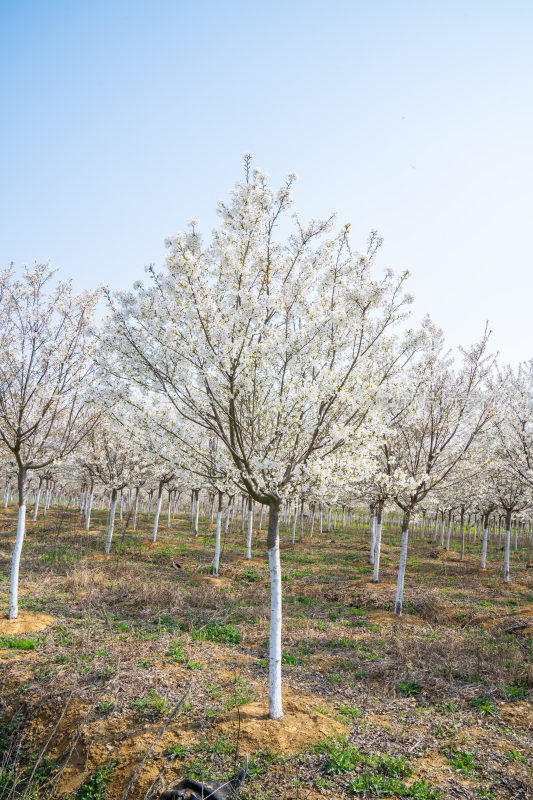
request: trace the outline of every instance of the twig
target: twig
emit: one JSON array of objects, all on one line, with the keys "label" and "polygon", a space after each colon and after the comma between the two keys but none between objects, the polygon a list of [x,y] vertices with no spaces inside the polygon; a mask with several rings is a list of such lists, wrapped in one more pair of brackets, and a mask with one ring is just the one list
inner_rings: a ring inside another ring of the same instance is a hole
[{"label": "twig", "polygon": [[125,800],[134,783],[136,778],[154,747],[164,733],[167,727],[177,714],[182,707],[192,687],[192,681],[187,688],[183,696],[157,734],[131,778],[124,792],[121,797],[121,800]]},{"label": "twig", "polygon": [[71,693],[66,703],[64,708],[61,713],[59,718],[50,735],[44,747],[41,751],[36,761],[32,771],[28,780],[28,785],[32,786],[31,785],[32,780],[37,769],[52,739],[56,732],[58,727],[62,720],[69,706],[73,693]]}]

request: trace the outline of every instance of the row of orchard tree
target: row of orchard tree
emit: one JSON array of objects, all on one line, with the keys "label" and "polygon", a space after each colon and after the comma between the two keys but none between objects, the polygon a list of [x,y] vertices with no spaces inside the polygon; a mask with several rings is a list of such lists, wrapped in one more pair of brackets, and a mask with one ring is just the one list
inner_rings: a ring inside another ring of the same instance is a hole
[{"label": "row of orchard tree", "polygon": [[210,511],[216,517],[215,572],[219,569],[221,532],[240,502],[248,554],[255,512],[266,527],[271,590],[269,676],[269,714],[281,718],[281,576],[279,542],[280,518],[291,526],[293,538],[305,522],[311,531],[331,525],[331,510],[353,509],[366,502],[372,510],[370,556],[377,581],[384,513],[394,507],[402,517],[395,613],[401,615],[410,526],[440,511],[443,530],[459,513],[464,554],[465,516],[475,514],[485,561],[490,526],[497,516],[504,515],[505,581],[509,580],[512,529],[521,530],[533,503],[532,362],[515,370],[498,368],[488,349],[488,333],[454,359],[446,352],[441,332],[426,318],[417,331],[407,327],[411,298],[404,289],[408,275],[375,270],[380,239],[372,233],[364,255],[352,250],[348,225],[336,231],[333,218],[305,223],[290,213],[292,177],[276,192],[246,157],[244,179],[237,184],[228,203],[219,205],[220,224],[205,244],[194,220],[186,232],[169,239],[167,260],[161,272],[149,268],[149,281],[113,296],[106,291],[109,315],[97,328],[91,323],[100,293],[73,294],[70,283],[55,282],[49,267],[37,264],[17,278],[12,266],[0,276],[0,448],[7,501],[13,492],[20,508],[11,568],[10,617],[17,617],[18,581],[29,491],[35,517],[42,502],[44,514],[53,492],[78,498],[88,529],[94,501],[110,505],[106,552],[110,551],[116,514],[131,513],[134,528],[140,503],[151,505],[154,540],[165,499],[169,517],[184,496],[191,496],[191,521],[197,532],[200,497],[209,497]]}]

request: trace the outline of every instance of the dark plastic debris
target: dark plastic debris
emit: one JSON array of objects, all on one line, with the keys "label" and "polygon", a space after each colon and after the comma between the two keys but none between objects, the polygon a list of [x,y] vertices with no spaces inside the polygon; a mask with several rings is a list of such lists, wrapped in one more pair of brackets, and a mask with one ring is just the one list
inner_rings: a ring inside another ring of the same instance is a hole
[{"label": "dark plastic debris", "polygon": [[207,783],[202,783],[189,778],[185,779],[173,784],[169,785],[161,795],[162,800],[235,800],[238,796],[240,789],[246,774],[246,769],[242,769],[228,781],[224,782],[215,781]]}]

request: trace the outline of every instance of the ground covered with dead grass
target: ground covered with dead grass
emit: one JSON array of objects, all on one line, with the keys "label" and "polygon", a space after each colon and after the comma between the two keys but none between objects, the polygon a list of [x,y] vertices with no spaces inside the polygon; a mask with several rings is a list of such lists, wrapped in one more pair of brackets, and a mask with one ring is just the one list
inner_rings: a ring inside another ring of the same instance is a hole
[{"label": "ground covered with dead grass", "polygon": [[[254,558],[246,562],[244,539],[237,522],[224,543],[221,578],[210,576],[215,530],[205,519],[195,539],[184,515],[160,529],[159,542],[151,544],[148,520],[135,535],[118,525],[111,556],[103,556],[106,515],[95,513],[92,533],[83,531],[77,512],[63,508],[28,526],[21,573],[21,620],[18,627],[0,623],[0,797],[136,800],[159,796],[164,785],[188,775],[203,781],[228,778],[249,758],[248,776],[239,796],[251,800],[375,797],[394,798],[533,798],[533,569],[527,568],[533,557],[525,542],[512,560],[512,583],[504,588],[502,554],[493,542],[487,571],[478,568],[480,544],[469,540],[463,563],[454,549],[447,554],[426,538],[411,539],[403,618],[391,615],[400,536],[392,529],[384,533],[381,584],[372,585],[367,528],[343,528],[290,544],[290,532],[283,530],[285,718],[279,724],[266,718],[268,611],[269,600],[265,532],[254,531]],[[0,511],[0,604],[7,609],[9,564],[16,524],[14,509]]]}]

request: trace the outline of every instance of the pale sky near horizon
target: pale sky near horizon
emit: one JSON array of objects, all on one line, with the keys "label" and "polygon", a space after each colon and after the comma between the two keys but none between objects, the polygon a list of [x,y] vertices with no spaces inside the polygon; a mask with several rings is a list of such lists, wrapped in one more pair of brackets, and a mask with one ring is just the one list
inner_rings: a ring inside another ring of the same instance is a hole
[{"label": "pale sky near horizon", "polygon": [[143,277],[143,265],[164,260],[163,238],[183,228],[190,217],[198,217],[205,234],[214,226],[216,204],[242,175],[242,154],[248,150],[277,185],[289,171],[298,173],[294,206],[304,216],[323,216],[337,210],[340,223],[352,222],[354,244],[364,247],[369,230],[377,228],[385,240],[380,265],[412,272],[408,287],[415,296],[414,319],[428,313],[444,328],[449,345],[467,344],[480,336],[488,319],[502,363],[532,358],[533,257],[530,232],[533,213],[533,8],[532,2],[333,0],[326,2],[135,0],[0,0],[0,53],[2,125],[0,131],[0,267],[50,258],[62,278],[73,277],[77,289],[105,283],[118,290]]}]

